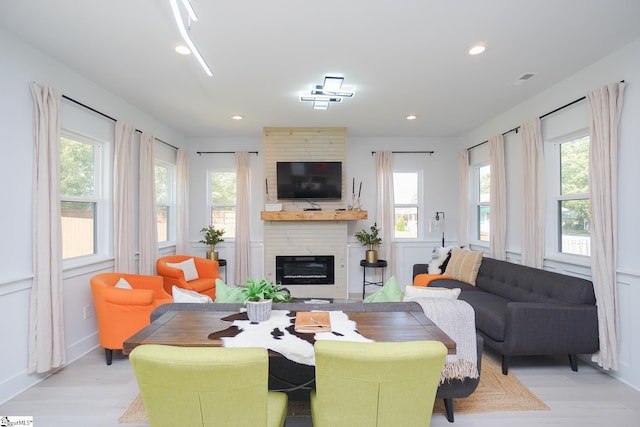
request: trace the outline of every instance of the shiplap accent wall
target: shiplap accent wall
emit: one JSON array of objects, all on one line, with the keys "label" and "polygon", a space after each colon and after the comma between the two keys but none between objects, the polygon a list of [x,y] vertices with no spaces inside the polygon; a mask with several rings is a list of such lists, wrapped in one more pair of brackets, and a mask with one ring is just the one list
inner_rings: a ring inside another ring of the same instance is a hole
[{"label": "shiplap accent wall", "polygon": [[[275,281],[275,255],[333,255],[335,259],[335,286],[315,285],[287,286],[295,297],[307,298],[312,297],[323,298],[347,298],[348,290],[346,262],[347,256],[347,221],[264,221],[264,274],[270,281]],[[264,153],[264,171],[271,202],[276,202],[276,161],[341,161],[343,165],[342,193],[343,201],[319,202],[323,210],[331,210],[345,207],[346,185],[346,128],[265,128],[263,137]],[[300,210],[311,205],[305,202],[278,201],[283,204],[283,210]]]}]

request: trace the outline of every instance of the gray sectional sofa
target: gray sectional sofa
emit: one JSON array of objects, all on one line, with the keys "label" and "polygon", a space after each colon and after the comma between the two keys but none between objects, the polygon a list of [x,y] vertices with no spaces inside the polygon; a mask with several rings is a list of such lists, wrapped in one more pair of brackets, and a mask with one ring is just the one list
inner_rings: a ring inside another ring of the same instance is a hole
[{"label": "gray sectional sofa", "polygon": [[[435,280],[429,284],[433,287],[461,288],[459,299],[466,301],[474,308],[477,332],[484,338],[484,343],[502,356],[502,373],[508,374],[509,356],[568,354],[572,370],[577,371],[577,354],[590,354],[596,352],[599,346],[597,313],[593,284],[587,280],[484,257],[480,266],[475,286],[455,280]],[[413,276],[427,272],[428,264],[414,264]]]}]

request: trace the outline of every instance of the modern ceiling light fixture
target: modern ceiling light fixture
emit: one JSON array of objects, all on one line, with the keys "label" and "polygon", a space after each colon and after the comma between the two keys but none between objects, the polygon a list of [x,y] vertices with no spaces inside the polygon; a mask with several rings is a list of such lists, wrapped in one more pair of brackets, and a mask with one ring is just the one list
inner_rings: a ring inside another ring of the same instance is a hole
[{"label": "modern ceiling light fixture", "polygon": [[417,115],[410,114],[410,115],[405,116],[405,119],[408,120],[413,120],[417,119]]},{"label": "modern ceiling light fixture", "polygon": [[477,44],[467,49],[467,53],[472,56],[481,54],[485,52],[487,47],[483,44]]},{"label": "modern ceiling light fixture", "polygon": [[191,26],[191,21],[198,21],[197,15],[189,0],[181,0],[181,4],[187,10],[188,18],[186,26],[178,4],[178,0],[169,0],[172,11],[179,31],[183,39],[202,67],[208,76],[213,76],[213,72],[191,38],[190,34]]},{"label": "modern ceiling light fixture", "polygon": [[302,102],[313,102],[313,108],[324,110],[328,109],[330,103],[338,103],[342,102],[343,98],[352,98],[355,92],[342,89],[344,77],[326,76],[323,85],[317,85],[307,94],[301,95],[300,100]]}]

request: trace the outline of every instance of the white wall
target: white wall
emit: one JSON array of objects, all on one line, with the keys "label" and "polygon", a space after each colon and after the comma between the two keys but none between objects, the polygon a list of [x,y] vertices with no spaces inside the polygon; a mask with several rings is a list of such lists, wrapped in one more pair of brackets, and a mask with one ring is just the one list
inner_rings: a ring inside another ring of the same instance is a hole
[{"label": "white wall", "polygon": [[[461,148],[470,147],[498,134],[518,126],[530,118],[543,115],[583,96],[589,91],[620,80],[626,80],[620,132],[618,218],[618,294],[621,338],[620,369],[612,374],[636,388],[640,388],[640,338],[633,331],[633,326],[640,323],[640,312],[634,309],[640,301],[640,269],[638,265],[640,228],[637,222],[637,213],[640,209],[637,186],[640,181],[640,172],[637,165],[640,157],[640,119],[640,38],[632,43],[558,84],[464,135],[460,138]],[[508,188],[507,207],[508,222],[507,245],[509,258],[517,262],[520,256],[521,196],[521,159],[520,136],[512,133],[505,138],[505,146],[507,161],[506,179]],[[543,138],[550,139],[578,130],[580,126],[588,127],[588,118],[585,103],[574,106],[543,119]],[[590,278],[590,268],[586,262],[569,262],[565,259],[545,258],[545,268],[574,275]]]},{"label": "white wall", "polygon": [[[153,133],[157,137],[177,146],[184,144],[182,136],[51,58],[0,29],[1,72],[0,77],[0,115],[2,122],[0,129],[0,192],[2,199],[0,213],[0,266],[0,311],[2,318],[0,329],[0,340],[3,344],[2,362],[0,366],[0,403],[41,380],[43,375],[27,375],[28,346],[27,342],[30,289],[33,274],[31,216],[33,137],[32,128],[33,106],[29,86],[31,82],[54,87],[66,95],[118,119],[124,120],[139,129]],[[113,270],[113,260],[108,258],[100,262],[89,265],[82,265],[63,271],[65,329],[68,361],[72,361],[97,345],[96,318],[83,319],[84,306],[93,304],[88,279],[97,272]],[[62,108],[62,120],[81,131],[94,132],[114,124],[64,100]]]}]

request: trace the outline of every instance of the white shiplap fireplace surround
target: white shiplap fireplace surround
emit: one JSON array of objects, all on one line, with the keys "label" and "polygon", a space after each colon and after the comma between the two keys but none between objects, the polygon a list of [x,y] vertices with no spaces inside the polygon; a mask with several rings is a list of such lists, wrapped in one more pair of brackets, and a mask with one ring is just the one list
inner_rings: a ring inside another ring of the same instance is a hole
[{"label": "white shiplap fireplace surround", "polygon": [[281,161],[339,161],[343,163],[342,192],[343,199],[322,203],[322,211],[302,211],[309,206],[306,202],[276,201],[283,204],[283,212],[262,212],[261,217],[264,221],[264,275],[272,282],[276,282],[276,256],[328,255],[334,257],[334,271],[335,283],[331,285],[287,285],[293,296],[301,298],[348,298],[347,267],[347,244],[348,232],[347,221],[367,218],[367,212],[335,211],[347,205],[346,170],[346,128],[264,128],[264,167],[266,183],[269,195],[276,195],[276,162]]}]

